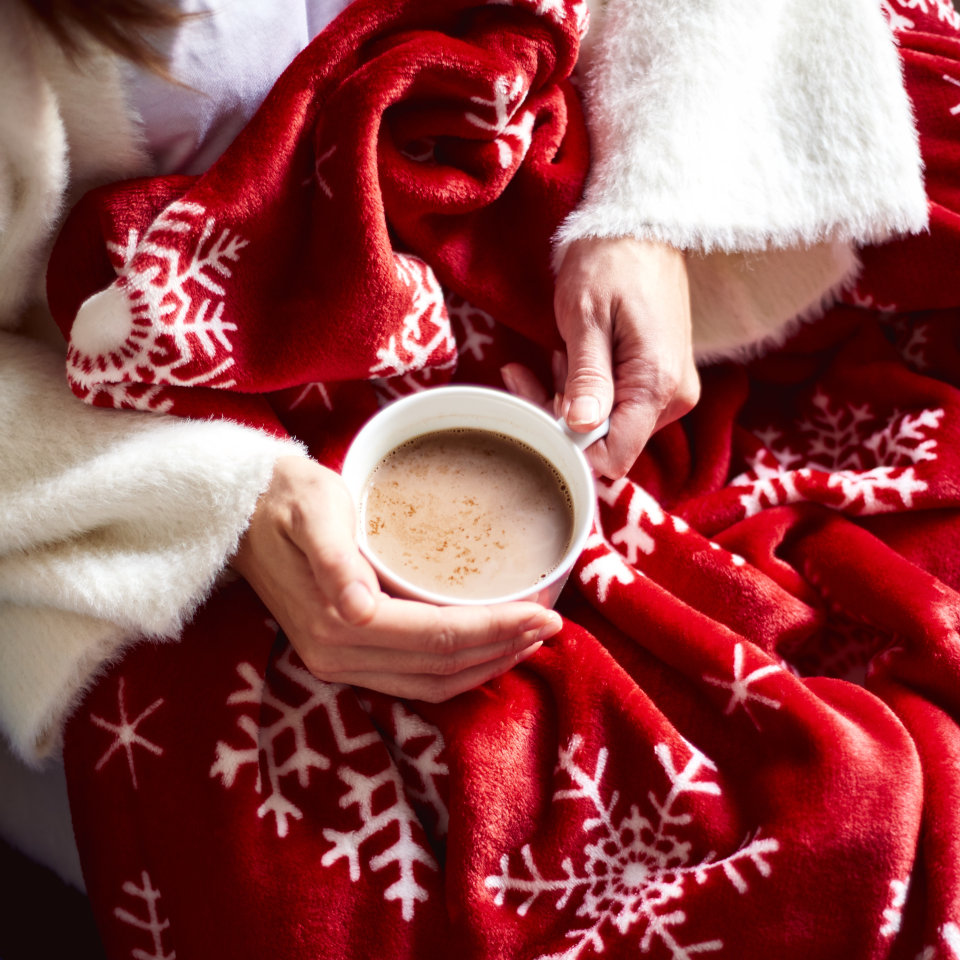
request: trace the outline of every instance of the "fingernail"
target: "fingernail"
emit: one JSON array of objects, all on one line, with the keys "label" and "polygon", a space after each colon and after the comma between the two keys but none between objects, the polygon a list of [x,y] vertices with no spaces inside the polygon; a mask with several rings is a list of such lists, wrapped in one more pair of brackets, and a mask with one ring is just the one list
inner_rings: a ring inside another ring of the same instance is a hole
[{"label": "fingernail", "polygon": [[562,627],[562,618],[553,610],[544,610],[528,620],[521,628],[524,633],[529,633],[531,641],[542,641],[548,639],[558,633]]},{"label": "fingernail", "polygon": [[360,581],[352,581],[341,592],[338,599],[337,607],[342,618],[351,623],[357,624],[368,620],[373,614],[375,607],[375,602],[372,594],[366,584]]},{"label": "fingernail", "polygon": [[505,366],[500,369],[500,374],[505,386],[510,393],[517,393],[517,390],[515,378],[512,372],[508,366]]},{"label": "fingernail", "polygon": [[582,425],[589,426],[596,425],[600,420],[600,402],[593,396],[582,396],[574,399],[570,405],[566,420],[572,426]]},{"label": "fingernail", "polygon": [[543,645],[543,641],[538,641],[520,652],[516,656],[516,662],[519,663],[527,659],[539,650]]}]

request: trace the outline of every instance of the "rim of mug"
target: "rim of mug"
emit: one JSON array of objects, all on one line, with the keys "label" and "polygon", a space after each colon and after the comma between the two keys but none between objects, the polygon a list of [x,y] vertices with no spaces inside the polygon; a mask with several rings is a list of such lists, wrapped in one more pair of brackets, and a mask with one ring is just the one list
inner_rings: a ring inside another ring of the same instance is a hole
[{"label": "rim of mug", "polygon": [[[574,502],[574,532],[567,549],[553,571],[531,585],[508,594],[479,598],[460,598],[435,592],[412,583],[383,562],[367,544],[362,527],[362,491],[372,473],[372,469],[366,471],[356,489],[348,483],[356,512],[358,545],[363,555],[379,575],[395,583],[413,599],[445,606],[489,606],[529,599],[570,573],[584,547],[592,529],[596,506],[595,484],[592,471],[582,449],[570,438],[562,423],[528,400],[496,388],[477,385],[453,384],[430,388],[393,400],[370,417],[353,438],[345,456],[341,473],[346,474],[352,457],[358,457],[363,440],[380,427],[388,415],[396,416],[398,410],[444,394],[475,395],[511,405],[532,416],[548,429],[557,433],[569,447],[587,484],[588,515],[580,525],[576,521],[577,506]],[[549,456],[537,450],[550,463],[570,487],[570,477]],[[407,438],[389,448],[389,452],[413,438]],[[512,437],[519,442],[531,447],[527,441]]]}]

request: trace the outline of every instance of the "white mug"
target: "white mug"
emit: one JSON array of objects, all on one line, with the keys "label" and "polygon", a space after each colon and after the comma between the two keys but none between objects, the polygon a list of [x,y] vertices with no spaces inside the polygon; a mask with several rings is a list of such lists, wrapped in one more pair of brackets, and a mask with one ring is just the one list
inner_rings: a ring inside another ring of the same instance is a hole
[{"label": "white mug", "polygon": [[[426,390],[394,401],[374,415],[356,435],[347,453],[341,472],[357,507],[359,548],[377,573],[383,587],[395,595],[442,605],[482,605],[527,599],[552,608],[588,538],[593,522],[596,499],[593,476],[582,450],[606,432],[607,424],[588,434],[577,434],[530,402],[499,390],[483,387],[455,385]],[[389,568],[368,545],[361,520],[363,490],[374,470],[387,454],[411,439],[428,433],[453,429],[489,430],[513,439],[533,449],[550,462],[564,480],[572,497],[573,529],[568,548],[558,566],[534,586],[520,584],[514,593],[479,599],[462,599],[433,592],[408,582],[401,571]]]}]

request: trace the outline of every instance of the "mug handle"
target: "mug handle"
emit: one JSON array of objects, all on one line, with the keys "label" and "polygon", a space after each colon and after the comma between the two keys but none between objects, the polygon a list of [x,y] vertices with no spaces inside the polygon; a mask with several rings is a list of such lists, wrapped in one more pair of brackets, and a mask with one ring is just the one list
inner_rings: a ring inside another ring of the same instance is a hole
[{"label": "mug handle", "polygon": [[610,425],[609,418],[591,431],[584,433],[573,431],[561,417],[556,421],[565,434],[572,443],[582,451],[583,451],[597,440],[603,437],[608,433]]}]

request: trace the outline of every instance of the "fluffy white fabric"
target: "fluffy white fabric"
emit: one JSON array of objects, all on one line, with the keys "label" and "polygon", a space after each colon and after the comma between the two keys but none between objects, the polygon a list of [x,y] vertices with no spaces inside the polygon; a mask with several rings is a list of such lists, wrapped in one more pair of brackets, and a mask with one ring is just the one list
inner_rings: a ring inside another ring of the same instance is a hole
[{"label": "fluffy white fabric", "polygon": [[116,61],[92,49],[74,64],[24,14],[19,4],[1,4],[0,13],[0,325],[0,364],[0,664],[0,730],[20,756],[33,763],[56,746],[63,720],[97,669],[136,636],[173,637],[209,591],[246,525],[278,455],[303,452],[300,447],[233,423],[197,422],[89,408],[73,397],[66,385],[62,342],[43,308],[25,309],[41,297],[43,268],[53,231],[70,198],[95,183],[150,171],[134,115],[127,106]]},{"label": "fluffy white fabric", "polygon": [[592,167],[583,202],[558,232],[555,262],[560,263],[567,244],[579,238],[630,236],[655,239],[694,253],[689,259],[693,297],[695,347],[700,358],[724,355],[779,331],[797,315],[816,311],[825,293],[850,280],[858,262],[849,247],[925,228],[927,211],[917,139],[892,37],[875,0],[770,0],[758,5],[716,0],[679,4],[610,0],[605,10],[593,10],[593,26],[599,33],[587,47],[584,89],[592,142]]},{"label": "fluffy white fabric", "polygon": [[90,408],[74,398],[64,382],[61,356],[16,334],[0,334],[0,419],[6,426],[0,442],[0,703],[0,724],[18,751],[28,758],[48,752],[56,743],[61,722],[100,663],[116,654],[123,644],[136,636],[173,637],[208,593],[243,532],[260,494],[267,486],[278,454],[303,454],[300,446],[230,422],[185,421],[177,418]]}]

